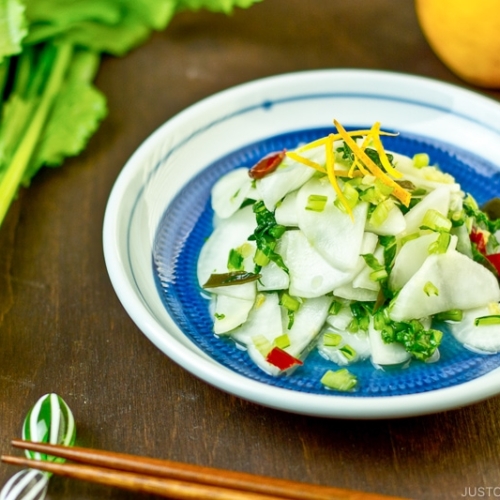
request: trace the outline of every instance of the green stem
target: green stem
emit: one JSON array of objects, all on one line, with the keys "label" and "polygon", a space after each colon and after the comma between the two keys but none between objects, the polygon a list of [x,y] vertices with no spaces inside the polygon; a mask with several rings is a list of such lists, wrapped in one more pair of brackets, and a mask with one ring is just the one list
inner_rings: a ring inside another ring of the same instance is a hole
[{"label": "green stem", "polygon": [[37,108],[29,125],[13,156],[8,168],[0,182],[0,224],[4,219],[9,207],[17,192],[24,173],[28,165],[36,146],[53,103],[59,91],[65,76],[67,68],[70,62],[73,49],[72,44],[59,44],[55,46],[57,50],[52,69]]}]

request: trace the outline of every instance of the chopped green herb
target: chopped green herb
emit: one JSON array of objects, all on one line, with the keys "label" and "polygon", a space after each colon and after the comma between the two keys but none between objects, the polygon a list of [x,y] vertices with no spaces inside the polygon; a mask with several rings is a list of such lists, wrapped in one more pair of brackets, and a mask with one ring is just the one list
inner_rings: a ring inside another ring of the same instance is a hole
[{"label": "chopped green herb", "polygon": [[253,344],[256,348],[262,355],[264,358],[270,353],[273,348],[273,347],[270,341],[263,335],[256,335],[251,338]]},{"label": "chopped green herb", "polygon": [[446,311],[439,313],[434,316],[435,320],[440,321],[461,321],[463,318],[463,311],[459,309],[451,309],[453,310]]},{"label": "chopped green herb", "polygon": [[477,317],[474,321],[475,326],[480,326],[495,325],[500,324],[500,315],[491,315],[487,316]]},{"label": "chopped green herb", "polygon": [[437,240],[430,244],[428,250],[428,254],[441,254],[445,253],[448,249],[451,239],[451,234],[447,232],[439,233]]},{"label": "chopped green herb", "polygon": [[428,281],[429,282],[426,282],[423,288],[424,293],[428,296],[434,295],[437,296],[439,295],[439,291],[438,289],[432,282]]},{"label": "chopped green herb", "polygon": [[327,388],[339,391],[346,392],[352,391],[356,387],[358,383],[358,378],[346,369],[344,368],[336,371],[329,370],[325,373],[321,379],[321,383]]},{"label": "chopped green herb", "polygon": [[452,226],[452,222],[445,216],[438,211],[434,209],[429,209],[424,216],[422,222],[421,229],[429,229],[433,231],[444,231],[449,232]]},{"label": "chopped green herb", "polygon": [[299,300],[291,296],[287,293],[286,292],[281,295],[280,301],[280,305],[284,306],[287,310],[293,311],[295,312],[299,310],[300,304]]},{"label": "chopped green herb", "polygon": [[321,195],[311,194],[308,198],[307,204],[305,208],[307,210],[318,212],[322,212],[324,209],[326,205],[328,198],[327,196]]},{"label": "chopped green herb", "polygon": [[252,206],[256,217],[257,226],[254,232],[247,240],[256,241],[257,247],[257,251],[254,260],[258,267],[263,267],[270,261],[274,262],[282,269],[288,273],[288,269],[284,263],[280,255],[274,251],[277,241],[285,233],[286,227],[277,224],[274,214],[266,208],[263,201],[258,201]]},{"label": "chopped green herb", "polygon": [[326,332],[323,337],[323,343],[325,347],[334,347],[338,346],[341,342],[342,340],[342,336],[338,334],[331,332]]},{"label": "chopped green herb", "polygon": [[333,300],[332,304],[330,306],[328,313],[331,315],[337,315],[340,311],[342,307],[342,303],[341,302],[337,300]]},{"label": "chopped green herb", "polygon": [[392,199],[386,199],[378,204],[373,211],[370,216],[369,221],[374,227],[378,227],[382,225],[386,220],[390,212],[395,205]]},{"label": "chopped green herb", "polygon": [[276,346],[282,349],[284,349],[290,346],[291,342],[289,336],[286,334],[282,334],[284,335],[279,336],[274,339],[274,346]]},{"label": "chopped green herb", "polygon": [[242,271],[243,269],[243,262],[244,258],[242,254],[237,250],[233,249],[231,249],[229,253],[228,261],[227,266],[230,272],[231,271]]},{"label": "chopped green herb", "polygon": [[[359,200],[359,193],[357,189],[353,185],[349,183],[345,183],[343,187],[342,192],[344,196],[345,201],[352,210],[357,204]],[[334,202],[334,205],[339,209],[345,213],[347,213],[346,207],[340,198],[337,197]]]},{"label": "chopped green herb", "polygon": [[215,313],[214,315],[217,320],[223,320],[225,318],[225,314],[223,314]]},{"label": "chopped green herb", "polygon": [[352,361],[357,358],[357,354],[354,348],[347,344],[346,344],[339,349],[348,361]]}]

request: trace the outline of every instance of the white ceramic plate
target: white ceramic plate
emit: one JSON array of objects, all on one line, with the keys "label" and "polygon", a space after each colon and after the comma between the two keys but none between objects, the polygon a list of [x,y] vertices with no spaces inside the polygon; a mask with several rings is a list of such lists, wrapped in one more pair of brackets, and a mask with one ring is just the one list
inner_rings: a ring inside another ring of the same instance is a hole
[{"label": "white ceramic plate", "polygon": [[117,180],[109,199],[104,222],[104,254],[111,281],[122,304],[139,328],[161,351],[190,372],[222,390],[260,404],[287,411],[317,416],[361,419],[411,416],[441,411],[474,403],[500,392],[500,355],[480,356],[451,345],[448,357],[458,356],[434,372],[425,372],[423,365],[396,377],[365,366],[363,373],[367,383],[356,393],[343,395],[323,389],[314,381],[322,367],[313,358],[310,371],[277,380],[257,373],[244,360],[244,353],[214,337],[207,325],[205,307],[193,283],[197,247],[208,224],[206,204],[210,186],[222,172],[248,162],[270,149],[293,146],[293,142],[331,128],[333,117],[345,126],[369,126],[380,120],[383,129],[399,131],[401,135],[394,147],[410,151],[419,148],[438,156],[445,170],[448,164],[463,186],[482,202],[496,193],[500,180],[500,104],[473,92],[425,78],[387,72],[354,70],[323,70],[282,75],[244,84],[212,96],[190,107],[167,122],[146,140],[127,163]]}]

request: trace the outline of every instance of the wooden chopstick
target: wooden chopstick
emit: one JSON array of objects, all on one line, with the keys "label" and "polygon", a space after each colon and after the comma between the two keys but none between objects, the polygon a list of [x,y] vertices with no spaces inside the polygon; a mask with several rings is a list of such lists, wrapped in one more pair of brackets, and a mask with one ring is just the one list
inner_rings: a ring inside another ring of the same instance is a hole
[{"label": "wooden chopstick", "polygon": [[66,464],[31,460],[17,457],[1,456],[3,462],[44,470],[56,474],[141,492],[161,495],[180,500],[209,498],[219,500],[405,500],[401,498],[329,487],[238,472],[205,467],[170,461],[112,452],[75,447],[69,447],[17,440],[12,440],[12,445],[18,448],[27,449],[79,462],[86,465]]}]

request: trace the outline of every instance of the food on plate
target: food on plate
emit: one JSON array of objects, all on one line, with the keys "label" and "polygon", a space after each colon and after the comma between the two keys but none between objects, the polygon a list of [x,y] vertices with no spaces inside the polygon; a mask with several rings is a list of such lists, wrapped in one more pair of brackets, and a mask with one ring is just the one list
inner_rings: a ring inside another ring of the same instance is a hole
[{"label": "food on plate", "polygon": [[[214,230],[201,249],[197,266],[198,282],[209,297],[215,335],[228,337],[245,350],[256,365],[271,375],[289,374],[302,365],[313,348],[333,364],[320,381],[326,388],[347,392],[357,387],[356,376],[346,367],[367,360],[377,367],[437,362],[443,335],[452,335],[468,348],[487,353],[500,351],[500,289],[498,279],[500,268],[500,221],[489,217],[452,177],[438,168],[424,152],[411,157],[384,150],[383,137],[392,134],[381,130],[379,122],[367,129],[348,131],[335,120],[335,131],[308,144],[299,145],[295,150],[270,153],[251,168],[236,168],[219,179],[212,188],[211,204],[214,211]],[[439,328],[440,322],[447,322],[448,328]]]}]

